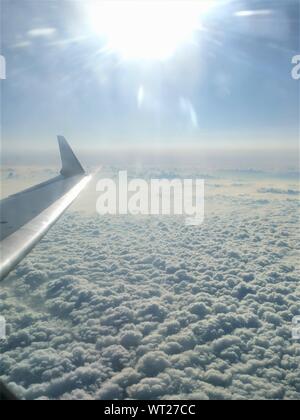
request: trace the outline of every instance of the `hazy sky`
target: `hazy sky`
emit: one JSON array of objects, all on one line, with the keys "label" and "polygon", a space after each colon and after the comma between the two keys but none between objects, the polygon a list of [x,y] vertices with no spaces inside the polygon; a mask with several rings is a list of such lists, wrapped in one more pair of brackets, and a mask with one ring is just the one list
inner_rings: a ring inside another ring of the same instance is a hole
[{"label": "hazy sky", "polygon": [[2,0],[1,27],[2,53],[7,59],[7,80],[1,81],[2,97],[3,151],[52,148],[56,133],[67,136],[77,148],[95,149],[109,146],[116,147],[129,145],[152,146],[196,145],[202,147],[228,146],[237,148],[262,146],[267,147],[280,146],[296,149],[299,131],[299,83],[291,78],[291,57],[299,52],[299,2],[295,0],[225,1],[212,0],[194,4],[167,2],[144,3],[144,9],[132,3],[125,8],[111,2],[98,4],[88,1]]}]

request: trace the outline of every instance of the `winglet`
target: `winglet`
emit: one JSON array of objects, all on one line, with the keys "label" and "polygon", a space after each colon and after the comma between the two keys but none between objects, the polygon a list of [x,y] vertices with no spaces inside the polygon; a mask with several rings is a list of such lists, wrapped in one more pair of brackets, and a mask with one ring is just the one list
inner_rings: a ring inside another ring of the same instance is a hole
[{"label": "winglet", "polygon": [[69,177],[77,175],[85,174],[85,172],[83,168],[74,153],[66,140],[63,136],[57,136],[60,150],[62,164],[61,175],[65,177]]}]

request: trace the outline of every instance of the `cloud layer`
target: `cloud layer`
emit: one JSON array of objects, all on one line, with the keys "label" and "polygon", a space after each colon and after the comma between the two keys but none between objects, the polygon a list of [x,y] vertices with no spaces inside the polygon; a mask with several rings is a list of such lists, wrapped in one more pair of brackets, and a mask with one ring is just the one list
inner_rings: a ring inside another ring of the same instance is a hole
[{"label": "cloud layer", "polygon": [[[70,211],[0,288],[0,310],[9,324],[8,341],[0,345],[1,357],[0,376],[25,399],[181,399],[300,399],[300,344],[291,338],[292,318],[300,313],[299,268],[296,257],[298,202],[292,199],[260,200],[250,196],[236,196],[221,196],[218,190],[209,200],[215,210],[208,212],[205,223],[200,227],[186,227],[180,218],[145,218],[133,217],[117,218],[84,216]],[[222,201],[226,212],[219,206]]]}]

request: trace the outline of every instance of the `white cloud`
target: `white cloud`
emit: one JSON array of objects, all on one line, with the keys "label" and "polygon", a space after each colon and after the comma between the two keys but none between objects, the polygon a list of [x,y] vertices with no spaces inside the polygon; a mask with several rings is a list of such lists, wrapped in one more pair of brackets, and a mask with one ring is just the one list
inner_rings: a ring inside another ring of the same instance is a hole
[{"label": "white cloud", "polygon": [[69,211],[34,251],[0,287],[0,312],[8,322],[8,341],[0,344],[1,357],[0,376],[25,398],[48,399],[129,398],[206,399],[299,399],[299,345],[291,339],[292,318],[300,313],[299,266],[295,253],[298,240],[295,229],[297,202],[277,199],[266,205],[256,205],[256,196],[245,195],[241,185],[240,196],[215,193],[208,202],[215,214],[209,212],[204,225],[197,229],[187,227],[177,218],[98,218]]},{"label": "white cloud", "polygon": [[30,38],[46,38],[53,37],[57,31],[56,28],[50,27],[42,27],[38,28],[35,28],[28,31],[27,34]]},{"label": "white cloud", "polygon": [[12,45],[11,44],[11,48],[16,49],[24,49],[30,47],[32,45],[30,41],[21,41],[16,43]]}]

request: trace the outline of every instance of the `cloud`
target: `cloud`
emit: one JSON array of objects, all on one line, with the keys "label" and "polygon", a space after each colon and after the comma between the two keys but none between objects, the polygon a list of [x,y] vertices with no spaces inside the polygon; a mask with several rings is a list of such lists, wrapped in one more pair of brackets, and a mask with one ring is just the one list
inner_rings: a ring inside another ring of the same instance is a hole
[{"label": "cloud", "polygon": [[300,192],[299,190],[289,189],[273,188],[262,188],[258,189],[258,192],[264,194],[270,194],[287,195],[296,196],[300,194]]},{"label": "cloud", "polygon": [[292,318],[300,314],[299,297],[299,265],[295,255],[298,240],[295,228],[297,202],[282,200],[270,201],[267,213],[264,207],[255,205],[256,196],[246,195],[237,198],[235,188],[234,195],[225,198],[217,193],[207,200],[213,211],[208,210],[204,224],[198,229],[187,227],[177,218],[94,217],[70,210],[33,252],[0,287],[0,313],[7,318],[8,340],[0,343],[1,358],[0,377],[23,397],[30,399],[200,399],[299,399],[299,345],[291,339]]},{"label": "cloud", "polygon": [[54,36],[57,30],[55,29],[57,28],[49,27],[41,27],[39,28],[35,28],[28,31],[27,34],[30,38],[49,38]]},{"label": "cloud", "polygon": [[155,376],[159,373],[163,371],[168,367],[170,367],[170,363],[168,360],[167,355],[162,352],[149,352],[149,353],[143,356],[140,360],[137,366],[137,369],[142,372],[147,376]]},{"label": "cloud", "polygon": [[143,337],[143,336],[140,332],[136,331],[126,331],[121,335],[120,340],[121,343],[125,348],[136,347],[139,345]]},{"label": "cloud", "polygon": [[26,40],[22,41],[21,41],[12,45],[11,46],[12,49],[25,49],[31,46],[32,45],[30,41]]}]

